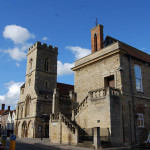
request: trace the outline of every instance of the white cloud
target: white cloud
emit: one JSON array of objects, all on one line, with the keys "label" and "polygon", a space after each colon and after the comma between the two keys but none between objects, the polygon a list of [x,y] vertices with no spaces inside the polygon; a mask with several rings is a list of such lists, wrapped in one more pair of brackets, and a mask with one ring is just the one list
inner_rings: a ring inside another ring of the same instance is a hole
[{"label": "white cloud", "polygon": [[44,41],[46,41],[48,38],[46,36],[41,39]]},{"label": "white cloud", "polygon": [[22,45],[20,49],[20,50],[24,51],[31,47],[33,44],[30,43],[26,43]]},{"label": "white cloud", "polygon": [[77,46],[66,46],[66,49],[68,49],[72,51],[73,53],[74,55],[75,53],[75,58],[78,59],[79,59],[88,55],[91,54],[91,51],[88,49]]},{"label": "white cloud", "polygon": [[15,64],[17,65],[15,66],[20,67],[20,64],[18,63]]},{"label": "white cloud", "polygon": [[22,44],[28,40],[28,39],[36,37],[35,36],[35,35],[29,32],[27,29],[20,26],[14,25],[9,25],[5,26],[3,33],[3,37],[7,39],[8,38],[12,40],[15,44]]},{"label": "white cloud", "polygon": [[74,65],[72,62],[72,64],[70,63],[64,63],[64,65],[61,61],[57,61],[57,71],[58,75],[66,75],[74,73],[73,72],[71,69]]},{"label": "white cloud", "polygon": [[3,103],[7,105],[12,105],[10,106],[15,107],[16,106],[19,99],[20,92],[20,88],[23,84],[23,82],[16,82],[12,81],[10,82],[5,84],[5,85],[8,90],[8,92],[6,94],[2,95],[0,95],[0,103]]},{"label": "white cloud", "polygon": [[[35,35],[29,32],[27,29],[20,26],[14,25],[9,25],[5,26],[3,33],[3,37],[7,39],[7,38],[11,39],[14,43],[14,48],[10,48],[8,49],[2,50],[3,52],[9,54],[9,56],[13,59],[17,61],[23,61],[21,60],[26,59],[26,52],[25,52],[32,44],[27,42],[28,39],[36,37],[35,36]],[[19,63],[15,63],[17,64],[15,65],[19,67],[20,65]]]},{"label": "white cloud", "polygon": [[19,47],[14,47],[16,48],[4,50],[4,53],[8,53],[11,58],[17,61],[22,61],[20,60],[26,59],[26,53],[18,48]]}]

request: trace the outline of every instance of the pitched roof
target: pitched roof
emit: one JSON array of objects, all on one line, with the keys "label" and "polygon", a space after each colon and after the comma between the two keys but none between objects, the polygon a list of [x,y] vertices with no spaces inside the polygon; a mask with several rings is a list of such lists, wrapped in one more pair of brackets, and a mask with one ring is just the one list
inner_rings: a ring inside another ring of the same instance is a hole
[{"label": "pitched roof", "polygon": [[65,84],[63,83],[58,83],[57,81],[57,87],[59,90],[59,94],[62,95],[69,95],[69,91],[74,90],[74,85]]},{"label": "pitched roof", "polygon": [[9,111],[10,110],[0,110],[0,115],[3,115],[5,113]]},{"label": "pitched roof", "polygon": [[150,63],[150,55],[144,52],[129,45],[116,39],[109,36],[107,36],[104,42],[109,39],[110,39],[114,42],[115,42],[119,41],[117,42],[121,43],[122,49],[125,50],[126,53],[131,56],[143,61],[146,62]]}]

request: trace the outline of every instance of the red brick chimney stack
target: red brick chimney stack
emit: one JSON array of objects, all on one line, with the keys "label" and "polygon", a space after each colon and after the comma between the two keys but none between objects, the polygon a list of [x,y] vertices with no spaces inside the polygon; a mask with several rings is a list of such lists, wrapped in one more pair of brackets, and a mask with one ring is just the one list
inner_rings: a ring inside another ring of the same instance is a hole
[{"label": "red brick chimney stack", "polygon": [[5,104],[2,104],[1,106],[1,110],[5,110]]},{"label": "red brick chimney stack", "polygon": [[93,53],[102,49],[103,47],[103,26],[99,24],[100,25],[98,25],[91,29],[91,53]]}]

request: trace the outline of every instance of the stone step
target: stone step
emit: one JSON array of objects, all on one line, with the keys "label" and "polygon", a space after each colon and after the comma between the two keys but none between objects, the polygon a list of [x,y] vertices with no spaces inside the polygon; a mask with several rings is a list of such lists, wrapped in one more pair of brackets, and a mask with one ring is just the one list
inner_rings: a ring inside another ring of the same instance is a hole
[{"label": "stone step", "polygon": [[85,141],[82,143],[78,143],[78,145],[76,146],[82,147],[93,148],[93,142],[89,141]]}]

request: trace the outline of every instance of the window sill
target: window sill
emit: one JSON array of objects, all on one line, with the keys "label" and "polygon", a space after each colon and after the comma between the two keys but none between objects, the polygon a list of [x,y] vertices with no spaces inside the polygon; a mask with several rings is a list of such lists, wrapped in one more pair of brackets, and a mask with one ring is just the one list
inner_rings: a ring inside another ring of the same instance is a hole
[{"label": "window sill", "polygon": [[136,128],[146,128],[143,126],[139,126]]},{"label": "window sill", "polygon": [[145,94],[144,93],[143,91],[137,91],[137,93]]}]

